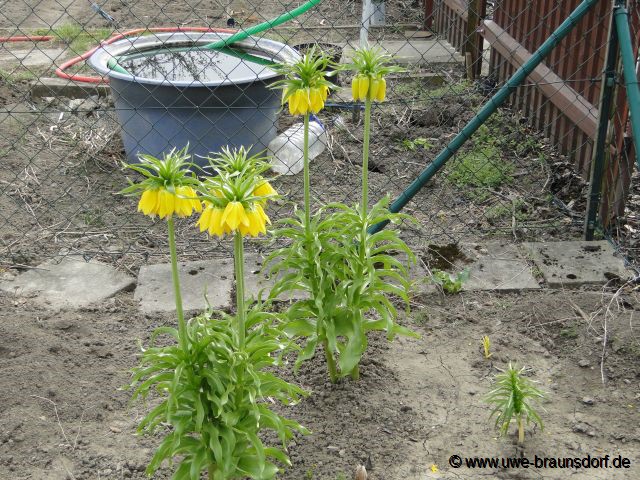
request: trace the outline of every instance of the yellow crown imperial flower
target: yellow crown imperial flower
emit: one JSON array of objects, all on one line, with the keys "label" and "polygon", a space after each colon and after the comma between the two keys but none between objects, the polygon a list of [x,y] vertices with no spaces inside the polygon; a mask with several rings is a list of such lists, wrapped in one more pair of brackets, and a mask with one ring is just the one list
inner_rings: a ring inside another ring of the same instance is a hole
[{"label": "yellow crown imperial flower", "polygon": [[378,48],[363,47],[356,50],[353,56],[353,62],[349,67],[355,74],[352,80],[352,96],[355,101],[366,101],[364,100],[383,102],[386,97],[386,81],[384,77],[390,73],[402,72],[404,69],[395,65],[391,65],[392,57]]},{"label": "yellow crown imperial flower", "polygon": [[334,63],[327,55],[317,52],[315,48],[294,63],[277,64],[271,67],[285,78],[272,84],[272,88],[283,88],[282,105],[287,103],[290,115],[303,115],[319,113],[324,107],[330,88],[335,86],[326,79],[342,68]]},{"label": "yellow crown imperial flower", "polygon": [[142,192],[138,204],[138,211],[152,217],[157,216],[162,219],[171,217],[175,214],[180,217],[189,217],[194,210],[199,212],[202,208],[200,199],[192,186],[198,183],[193,174],[188,168],[190,164],[186,161],[190,158],[185,148],[179,151],[173,150],[160,159],[154,157],[150,155],[140,155],[141,163],[126,166],[145,176],[144,180],[138,183],[131,182],[130,186],[120,192],[126,194]]},{"label": "yellow crown imperial flower", "polygon": [[270,222],[263,208],[271,197],[277,196],[276,189],[261,175],[271,167],[259,154],[249,157],[247,151],[243,148],[238,149],[225,149],[214,158],[209,159],[211,165],[219,174],[207,178],[203,181],[199,192],[203,198],[204,208],[197,224],[201,232],[207,231],[211,235],[222,237],[226,234],[237,232],[242,236],[255,236],[266,233],[266,224]]}]

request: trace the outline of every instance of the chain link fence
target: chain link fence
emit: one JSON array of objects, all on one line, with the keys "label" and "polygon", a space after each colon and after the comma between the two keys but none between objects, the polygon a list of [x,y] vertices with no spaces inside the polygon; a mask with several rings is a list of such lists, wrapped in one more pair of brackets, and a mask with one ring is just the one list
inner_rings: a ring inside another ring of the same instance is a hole
[{"label": "chain link fence", "polygon": [[[136,200],[117,195],[132,174],[122,167],[127,158],[121,133],[128,128],[134,134],[142,127],[122,124],[122,106],[114,103],[107,83],[69,82],[68,77],[86,79],[97,74],[78,57],[112,36],[166,38],[153,29],[247,29],[300,6],[303,2],[279,0],[170,1],[166,0],[21,0],[2,3],[0,10],[0,225],[0,268],[25,268],[62,255],[80,255],[134,271],[145,262],[160,263],[167,253],[164,225],[136,213]],[[256,35],[302,51],[315,44],[345,63],[363,35],[396,56],[407,71],[388,80],[388,100],[373,111],[370,175],[372,201],[388,195],[396,199],[462,129],[521,63],[545,40],[579,2],[518,2],[384,0],[377,1],[324,0],[300,17]],[[551,55],[408,204],[404,211],[415,216],[419,223],[402,225],[404,239],[417,249],[439,244],[497,239],[542,240],[581,237],[584,228],[587,188],[599,98],[599,89],[609,35],[610,3],[604,1]],[[312,187],[317,204],[333,201],[354,202],[359,196],[362,140],[361,106],[350,101],[349,72],[340,72],[336,81],[342,86],[330,97],[320,119],[327,129],[327,148],[311,162]],[[145,126],[159,139],[172,143],[163,121],[181,119],[172,106],[192,102],[187,125],[205,146],[225,121],[194,127],[191,120],[201,114],[202,105],[191,100],[182,86],[160,116],[162,121]],[[191,219],[179,223],[177,236],[181,259],[196,259],[229,254],[227,244],[198,233]],[[199,88],[213,61],[186,57],[149,69],[157,81],[186,81]],[[302,200],[302,174],[277,176],[272,183],[285,198],[268,212],[273,220],[289,215]],[[283,112],[275,112],[270,128],[254,133],[263,146],[298,120]],[[257,124],[251,109],[263,108],[247,86],[235,86],[254,106],[242,107],[247,131]],[[148,86],[141,104],[156,104],[161,88]],[[617,190],[626,198],[634,188],[628,182]],[[221,95],[220,87],[208,87],[207,99]],[[254,242],[251,247],[259,251],[270,248],[266,242]],[[618,153],[610,158],[617,165],[624,165]],[[221,70],[233,80],[233,70]],[[125,68],[135,68],[134,57]],[[254,68],[241,58],[238,64]]]}]

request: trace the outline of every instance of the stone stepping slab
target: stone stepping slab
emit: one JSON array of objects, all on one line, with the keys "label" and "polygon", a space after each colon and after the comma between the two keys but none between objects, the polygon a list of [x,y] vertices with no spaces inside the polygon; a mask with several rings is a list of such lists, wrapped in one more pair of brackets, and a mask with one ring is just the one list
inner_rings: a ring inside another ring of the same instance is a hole
[{"label": "stone stepping slab", "polygon": [[[540,289],[539,282],[532,273],[535,268],[550,288],[605,284],[613,279],[626,279],[630,275],[621,259],[614,256],[614,250],[608,242],[569,241],[565,242],[524,243],[520,245],[504,242],[491,242],[483,244],[467,244],[459,246],[462,253],[446,270],[452,272],[470,269],[470,277],[463,287],[467,291],[499,291],[503,292]],[[0,281],[0,290],[12,294],[31,297],[38,303],[54,308],[80,308],[102,301],[135,284],[135,279],[106,264],[70,256],[46,262],[15,277],[7,277]],[[220,309],[233,305],[234,270],[232,257],[219,259],[178,263],[185,311],[201,311],[206,307],[205,292],[210,307]],[[133,299],[139,301],[141,310],[147,313],[175,311],[170,263],[141,266]],[[265,279],[260,272],[264,258],[258,254],[246,254],[246,296],[256,298],[261,289],[265,289],[264,295],[273,284],[273,280]],[[419,290],[434,291],[433,285],[428,282],[429,272],[419,265],[411,270],[411,278]],[[301,293],[292,295],[290,299],[305,298]]]},{"label": "stone stepping slab", "polygon": [[4,280],[0,282],[0,290],[13,294],[30,297],[38,303],[55,309],[62,308],[81,308],[97,302],[101,302],[121,291],[132,287],[135,283],[135,278],[125,274],[108,265],[98,262],[70,257],[64,257],[61,259],[51,260],[25,272],[10,280]]},{"label": "stone stepping slab", "polygon": [[490,242],[481,244],[472,243],[468,244],[435,246],[425,260],[425,265],[431,272],[426,273],[427,277],[421,284],[426,285],[426,293],[437,292],[438,288],[428,281],[432,272],[439,269],[454,274],[465,270],[469,270],[469,279],[463,283],[463,291],[488,291],[507,292],[539,289],[540,285],[532,273],[532,267],[520,250],[517,245],[507,242]]},{"label": "stone stepping slab", "polygon": [[539,289],[540,285],[532,273],[532,268],[516,244],[505,242],[490,242],[480,245],[465,245],[462,250],[469,252],[465,255],[471,259],[469,264],[470,276],[463,286],[463,290],[470,291],[474,290],[508,292]]},{"label": "stone stepping slab", "polygon": [[[184,311],[199,311],[205,309],[208,301],[211,308],[218,309],[227,307],[231,304],[232,290],[234,282],[234,267],[232,258],[184,262],[179,262],[178,267]],[[163,264],[147,265],[140,268],[137,286],[133,298],[138,301],[141,309],[144,313],[169,312],[175,312],[175,304],[171,268],[171,263]]]},{"label": "stone stepping slab", "polygon": [[625,267],[622,259],[614,256],[615,252],[612,246],[606,241],[565,241],[563,242],[530,242],[522,244],[523,249],[539,270],[548,286],[552,288],[574,288],[584,285],[603,285],[611,280],[628,278],[631,274]]}]

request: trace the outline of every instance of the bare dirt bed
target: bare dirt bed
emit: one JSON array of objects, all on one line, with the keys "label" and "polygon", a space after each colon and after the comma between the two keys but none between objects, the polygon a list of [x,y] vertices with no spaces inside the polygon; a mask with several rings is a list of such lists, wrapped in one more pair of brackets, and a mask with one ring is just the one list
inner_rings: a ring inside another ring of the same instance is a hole
[{"label": "bare dirt bed", "polygon": [[[350,479],[357,464],[367,464],[371,480],[423,480],[429,478],[639,478],[640,442],[639,420],[640,336],[634,313],[640,306],[636,293],[627,287],[613,304],[611,290],[545,291],[522,294],[468,293],[456,296],[416,295],[414,309],[404,323],[422,334],[421,340],[371,338],[371,347],[362,363],[362,380],[329,384],[320,358],[305,364],[298,375],[284,374],[313,393],[309,398],[283,412],[311,428],[312,435],[298,438],[289,446],[293,466],[279,477],[286,480],[329,480]],[[0,479],[105,479],[144,478],[143,470],[160,438],[137,437],[134,430],[144,411],[144,405],[128,406],[129,393],[118,389],[126,384],[137,355],[136,338],[146,341],[154,327],[174,322],[170,316],[147,317],[138,312],[130,293],[124,293],[90,309],[53,312],[37,307],[28,299],[4,295],[0,297],[0,349],[2,385],[0,392]],[[513,429],[507,438],[498,437],[488,416],[489,409],[482,399],[491,386],[492,376],[511,361],[528,366],[530,378],[549,394],[543,405],[544,432],[528,427],[524,451],[516,447]],[[477,470],[450,468],[448,460],[454,453],[463,457],[478,456],[577,457],[609,455],[630,458],[631,469],[621,471],[592,469],[573,472],[558,470]],[[606,384],[602,384],[600,366],[605,311],[610,302],[604,368]],[[492,359],[484,360],[480,338],[488,334],[494,343]],[[170,478],[170,468],[162,469],[154,478]],[[430,471],[435,463],[440,472]]]},{"label": "bare dirt bed", "polygon": [[[299,6],[302,2],[282,0],[232,0],[216,1],[212,0],[177,2],[168,0],[140,0],[133,2],[118,0],[97,2],[105,12],[114,18],[120,27],[125,28],[151,27],[170,25],[227,27],[227,18],[232,17],[241,25],[245,27],[270,19]],[[5,29],[18,28],[23,29],[59,26],[70,22],[79,23],[90,27],[105,26],[105,20],[94,11],[89,2],[76,0],[39,0],[33,1],[19,0],[6,3],[0,16],[0,27]],[[305,27],[330,27],[356,25],[361,15],[361,2],[353,0],[324,0],[320,5],[312,10],[304,19]],[[393,24],[420,23],[423,10],[419,1],[392,0],[387,2],[387,17]]]}]

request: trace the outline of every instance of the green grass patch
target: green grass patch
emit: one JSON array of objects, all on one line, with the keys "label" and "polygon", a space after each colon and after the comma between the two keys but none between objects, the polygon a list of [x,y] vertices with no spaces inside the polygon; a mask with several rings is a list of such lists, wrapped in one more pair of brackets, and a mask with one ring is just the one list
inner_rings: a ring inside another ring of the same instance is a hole
[{"label": "green grass patch", "polygon": [[470,93],[470,83],[466,80],[464,80],[459,82],[451,84],[445,85],[436,89],[432,90],[427,93],[430,98],[436,98],[438,99],[462,95],[466,93]]},{"label": "green grass patch", "polygon": [[69,23],[47,29],[39,29],[35,31],[35,35],[46,35],[53,36],[55,40],[66,45],[72,50],[77,53],[82,53],[99,44],[103,40],[110,37],[113,31],[108,28],[99,28],[85,29],[82,25],[75,23]]},{"label": "green grass patch", "polygon": [[35,73],[29,70],[20,69],[16,69],[9,71],[0,68],[0,79],[10,85],[13,85],[25,81],[31,80],[38,77]]},{"label": "green grass patch", "polygon": [[407,81],[400,81],[395,84],[393,88],[393,94],[401,99],[425,102],[450,98],[466,95],[470,97],[476,97],[477,94],[469,83],[465,80],[455,83],[447,84],[441,87],[434,88],[419,78],[418,79]]},{"label": "green grass patch", "polygon": [[459,187],[496,188],[504,184],[512,183],[513,179],[511,175],[515,168],[510,164],[501,159],[499,148],[492,144],[488,144],[476,148],[468,152],[461,154],[453,163],[447,178],[451,182]]},{"label": "green grass patch", "polygon": [[492,224],[497,223],[506,219],[510,219],[513,215],[517,221],[524,221],[528,219],[527,209],[527,205],[525,201],[521,199],[517,199],[510,202],[498,203],[487,208],[484,213],[485,218]]}]

